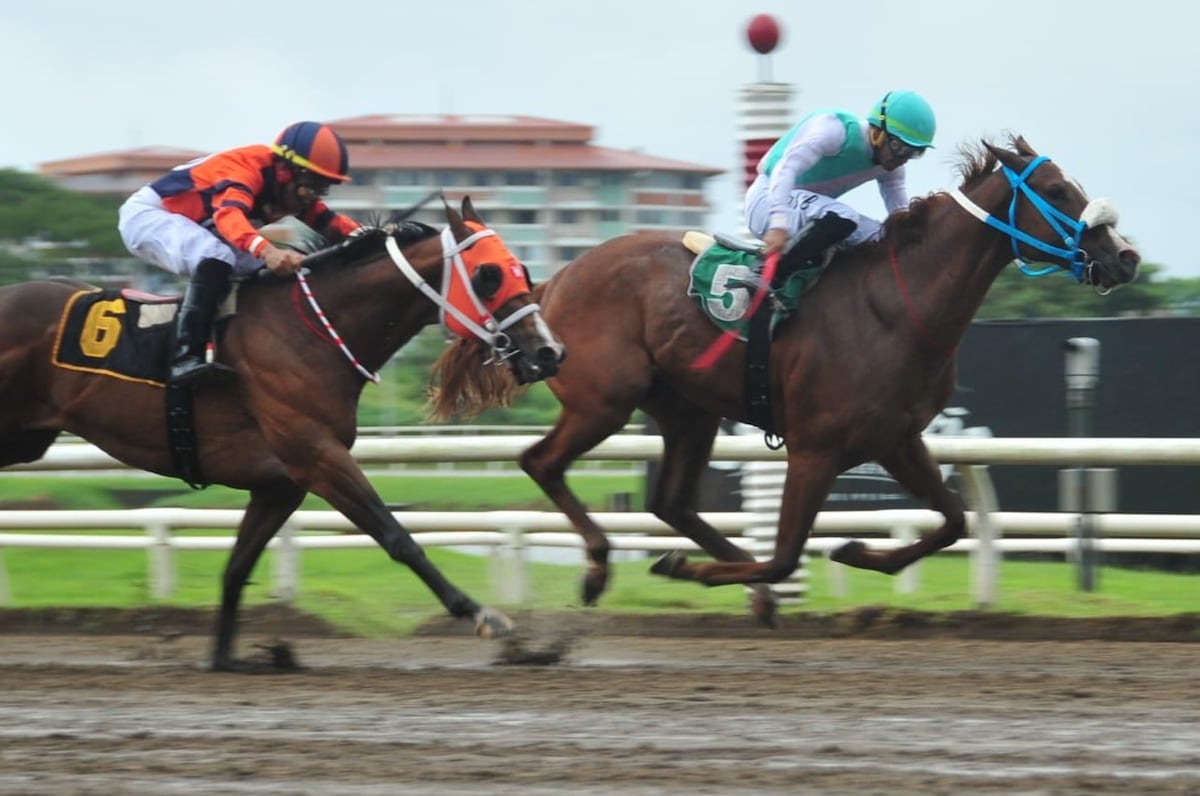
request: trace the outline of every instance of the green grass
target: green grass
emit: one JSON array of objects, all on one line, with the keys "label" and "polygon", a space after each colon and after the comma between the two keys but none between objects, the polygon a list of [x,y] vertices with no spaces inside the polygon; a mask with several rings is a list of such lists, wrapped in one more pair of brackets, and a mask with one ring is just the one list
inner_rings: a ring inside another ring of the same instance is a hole
[{"label": "green grass", "polygon": [[[0,479],[0,507],[19,505],[52,506],[64,509],[115,509],[134,505],[197,508],[243,508],[248,500],[247,492],[218,486],[195,492],[175,479],[129,476],[92,476],[67,478],[51,475],[21,475]],[[492,476],[371,474],[370,480],[386,503],[424,510],[526,509],[555,510],[538,486],[521,471]],[[633,493],[634,505],[642,506],[643,478],[628,473],[578,475],[570,479],[572,489],[592,509],[601,510],[607,507],[610,497],[617,493]],[[319,510],[329,509],[328,503],[310,494],[301,508]],[[121,501],[121,496],[134,496],[135,503]]]},{"label": "green grass", "polygon": [[[155,601],[150,596],[146,553],[139,551],[88,551],[9,549],[2,552],[13,596],[12,607],[87,606],[124,607],[158,604],[204,608],[216,604],[224,552],[177,551],[177,591],[169,600]],[[303,555],[298,607],[359,635],[386,636],[406,633],[425,619],[441,615],[441,607],[415,576],[376,549],[307,551]],[[1074,568],[1064,563],[1006,561],[1001,567],[999,610],[1014,613],[1074,617],[1101,616],[1160,616],[1200,610],[1195,576],[1103,567],[1097,592],[1077,591]],[[810,598],[803,607],[786,607],[784,611],[834,612],[864,605],[879,605],[927,611],[948,611],[975,608],[969,589],[969,561],[962,555],[942,554],[919,564],[919,591],[904,596],[895,592],[897,580],[872,572],[846,571],[847,596],[831,595],[826,561],[817,558],[810,564]],[[662,579],[648,574],[649,559],[616,564],[610,591],[602,599],[602,609],[615,612],[745,612],[746,598],[741,587],[710,588]],[[528,564],[531,599],[527,605],[507,608],[561,609],[576,606],[581,566],[533,563]],[[489,559],[433,548],[428,554],[449,578],[481,601],[493,603]],[[245,597],[249,604],[271,601],[271,553],[266,554]]]},{"label": "green grass", "polygon": [[[298,607],[363,635],[399,635],[442,611],[431,594],[410,572],[373,549],[308,551],[303,554]],[[1097,592],[1083,593],[1076,588],[1074,568],[1064,563],[1008,561],[1002,565],[997,610],[1016,613],[1079,617],[1108,615],[1157,616],[1200,611],[1200,593],[1195,576],[1104,567]],[[5,549],[0,554],[16,607],[124,607],[152,605],[146,552],[139,551]],[[247,499],[244,492],[216,487],[196,493],[169,479],[116,476],[62,477],[25,474],[0,480],[0,505],[50,505],[79,509],[119,508],[130,505],[158,505],[240,509]],[[875,573],[846,569],[847,596],[832,596],[827,563],[819,557],[811,562],[809,602],[784,611],[833,612],[870,604],[929,611],[973,609],[967,558],[944,553],[919,564],[917,592],[905,595],[896,594],[897,580]],[[507,476],[414,475],[372,474],[372,481],[388,504],[435,510],[521,508],[554,510],[538,488],[520,472]],[[740,587],[707,588],[648,575],[649,559],[616,564],[610,590],[602,600],[602,609],[615,612],[745,612],[746,596]],[[203,608],[216,605],[225,552],[179,551],[175,553],[176,593],[163,604]],[[532,609],[560,609],[577,605],[582,565],[528,564]],[[483,602],[495,603],[488,559],[433,548],[427,552],[451,580]],[[631,492],[635,508],[642,505],[643,478],[627,474],[574,476],[571,484],[589,507],[604,510],[614,493]],[[245,598],[249,604],[271,601],[271,553],[259,565]],[[311,497],[304,508],[325,509],[324,501]]]}]

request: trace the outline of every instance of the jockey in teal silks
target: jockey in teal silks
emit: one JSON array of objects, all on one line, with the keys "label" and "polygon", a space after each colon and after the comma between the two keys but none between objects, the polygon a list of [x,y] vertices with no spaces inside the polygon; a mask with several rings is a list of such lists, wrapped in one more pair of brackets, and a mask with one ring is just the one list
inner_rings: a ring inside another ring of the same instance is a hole
[{"label": "jockey in teal silks", "polygon": [[[816,110],[800,120],[770,148],[758,164],[758,175],[745,196],[746,227],[765,242],[764,255],[791,250],[788,261],[797,266],[812,261],[837,244],[853,245],[877,238],[882,224],[862,215],[836,197],[870,180],[876,180],[888,214],[908,205],[905,164],[932,147],[937,122],[929,103],[914,91],[892,90],[877,102],[865,120],[840,110]],[[788,275],[780,273],[775,280],[780,285]]]}]

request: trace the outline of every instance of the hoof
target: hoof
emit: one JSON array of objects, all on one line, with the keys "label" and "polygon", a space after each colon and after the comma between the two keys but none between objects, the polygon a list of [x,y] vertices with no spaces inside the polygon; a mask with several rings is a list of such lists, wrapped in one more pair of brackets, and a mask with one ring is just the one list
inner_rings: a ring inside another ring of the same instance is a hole
[{"label": "hoof", "polygon": [[751,601],[751,612],[757,623],[762,626],[774,630],[779,628],[777,609],[778,604],[773,593],[768,586],[759,586],[753,587]]},{"label": "hoof", "polygon": [[609,578],[609,571],[588,568],[583,577],[581,587],[581,598],[584,606],[594,606],[601,594],[606,591]]},{"label": "hoof", "polygon": [[476,613],[475,618],[476,623],[475,630],[476,635],[485,638],[503,637],[513,632],[515,628],[514,623],[505,615],[489,608],[482,608]]},{"label": "hoof", "polygon": [[298,672],[303,670],[290,645],[284,641],[278,640],[269,644],[257,645],[258,655],[245,659],[237,659],[227,656],[215,656],[212,663],[212,672],[228,672],[244,674],[277,674]]},{"label": "hoof", "polygon": [[833,561],[851,566],[855,566],[854,562],[860,560],[865,554],[867,549],[864,543],[858,540],[848,540],[841,546],[830,553],[829,558]]},{"label": "hoof", "polygon": [[652,565],[649,571],[653,574],[674,578],[679,577],[678,572],[685,566],[687,561],[686,557],[682,552],[676,551],[671,551],[658,558]]}]

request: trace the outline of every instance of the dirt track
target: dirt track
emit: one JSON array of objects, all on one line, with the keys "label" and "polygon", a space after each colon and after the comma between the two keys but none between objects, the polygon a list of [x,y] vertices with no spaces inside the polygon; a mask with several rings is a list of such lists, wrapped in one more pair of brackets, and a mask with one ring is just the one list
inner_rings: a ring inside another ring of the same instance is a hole
[{"label": "dirt track", "polygon": [[[133,635],[0,634],[0,794],[301,794],[355,796],[394,794],[902,794],[1200,794],[1200,685],[1197,643],[967,640],[942,634],[918,640],[798,637],[798,633],[671,637],[590,634],[553,667],[497,665],[503,645],[467,637],[429,635],[393,641],[290,637],[305,671],[281,676],[215,675],[202,670],[208,641],[202,636],[152,632]],[[540,628],[544,637],[562,637],[558,626]]]}]

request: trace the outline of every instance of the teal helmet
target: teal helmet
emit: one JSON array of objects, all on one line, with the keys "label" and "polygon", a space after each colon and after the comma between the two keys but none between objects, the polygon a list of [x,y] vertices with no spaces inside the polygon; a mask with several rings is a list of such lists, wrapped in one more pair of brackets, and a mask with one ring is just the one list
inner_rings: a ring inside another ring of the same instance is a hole
[{"label": "teal helmet", "polygon": [[928,102],[916,92],[908,90],[896,90],[888,93],[874,105],[868,117],[868,122],[912,146],[922,148],[931,147],[936,129],[936,121],[934,113]]}]

